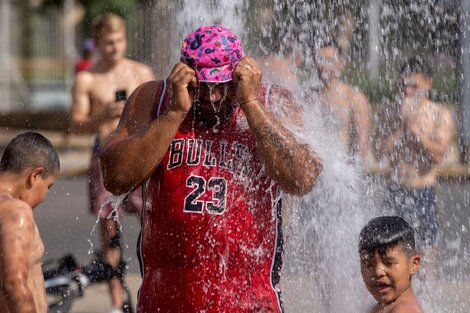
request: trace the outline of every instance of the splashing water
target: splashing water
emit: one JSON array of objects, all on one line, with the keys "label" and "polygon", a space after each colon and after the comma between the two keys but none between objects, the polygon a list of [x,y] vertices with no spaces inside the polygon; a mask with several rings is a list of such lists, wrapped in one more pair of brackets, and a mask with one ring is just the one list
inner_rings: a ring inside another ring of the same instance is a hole
[{"label": "splashing water", "polygon": [[[112,195],[105,200],[103,204],[102,204],[98,213],[98,216],[90,232],[90,236],[94,236],[93,235],[100,220],[100,216],[102,211],[107,205],[111,204],[113,209],[108,215],[105,219],[114,219],[118,224],[119,228],[119,232],[122,232],[122,225],[119,220],[119,214],[118,210],[119,206],[123,203],[125,198],[130,194],[126,193],[121,195],[115,196],[117,195]],[[90,245],[90,248],[87,253],[90,255],[94,253],[94,245],[91,239],[87,239]]]},{"label": "splashing water", "polygon": [[[289,57],[291,67],[299,78],[299,83],[291,83],[283,77],[268,77],[273,81],[283,82],[293,93],[304,110],[304,129],[300,130],[294,125],[285,125],[318,153],[323,162],[324,170],[313,191],[304,197],[285,197],[288,221],[285,230],[285,251],[281,286],[286,312],[339,312],[346,313],[367,312],[374,301],[367,291],[361,278],[357,246],[360,229],[376,215],[393,213],[385,211],[382,204],[386,194],[385,182],[379,176],[367,176],[360,166],[351,163],[346,147],[336,135],[325,127],[328,118],[321,114],[319,101],[314,93],[319,83],[314,70],[313,55],[320,46],[345,30],[352,23],[354,27],[364,27],[367,17],[364,9],[353,19],[348,11],[355,12],[354,8],[363,6],[365,1],[322,1],[316,2],[271,0],[254,2],[239,0],[214,0],[205,2],[183,1],[181,10],[177,17],[183,35],[202,25],[221,24],[232,29],[240,38],[248,55],[253,55],[261,60],[269,54]],[[452,208],[452,219],[446,227],[457,224],[463,226],[443,238],[440,245],[445,245],[449,255],[440,255],[439,273],[442,283],[435,285],[425,284],[426,268],[414,278],[414,287],[427,313],[466,312],[464,295],[469,289],[463,280],[468,277],[461,264],[469,260],[470,254],[460,236],[468,232],[470,221],[461,222],[457,221],[460,208]],[[384,36],[397,33],[400,18],[425,12],[426,28],[436,32],[442,23],[427,10],[432,1],[424,1],[421,7],[414,5],[401,7],[392,1],[386,1],[380,15],[389,25],[379,25]],[[396,36],[382,39],[384,46],[392,48],[382,51],[388,61],[395,61],[399,56],[397,45],[403,38]],[[438,41],[433,44],[441,50],[453,40],[441,35],[432,37]],[[295,65],[293,51],[302,54],[302,66]],[[352,35],[353,39],[359,39],[360,44],[365,44],[363,31]],[[266,15],[268,21],[260,26],[250,20],[265,21]],[[464,199],[460,203],[469,203],[468,194],[464,192]],[[352,52],[358,54],[358,48],[352,47]],[[429,48],[431,42],[427,39],[425,46]],[[455,203],[452,195],[447,202]],[[421,48],[414,41],[413,48]]]}]

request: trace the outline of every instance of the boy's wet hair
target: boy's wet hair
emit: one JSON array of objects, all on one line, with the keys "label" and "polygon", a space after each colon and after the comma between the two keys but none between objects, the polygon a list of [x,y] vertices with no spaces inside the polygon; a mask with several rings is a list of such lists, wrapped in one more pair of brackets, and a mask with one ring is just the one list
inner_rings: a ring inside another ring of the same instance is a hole
[{"label": "boy's wet hair", "polygon": [[362,230],[359,239],[359,253],[374,253],[377,251],[380,253],[384,253],[386,249],[401,244],[409,254],[407,255],[412,255],[416,253],[415,241],[413,228],[402,218],[397,216],[383,216],[372,219]]},{"label": "boy's wet hair", "polygon": [[417,56],[412,56],[405,61],[401,68],[400,73],[402,75],[408,75],[412,74],[421,73],[428,77],[430,77],[432,73],[431,74],[431,70],[429,66],[421,57]]},{"label": "boy's wet hair", "polygon": [[40,134],[35,132],[26,132],[12,139],[5,149],[0,162],[0,171],[9,171],[15,173],[20,173],[27,168],[38,167],[44,167],[44,172],[42,177],[46,178],[51,175],[56,176],[60,170],[60,164],[59,157],[57,152],[49,140]]}]

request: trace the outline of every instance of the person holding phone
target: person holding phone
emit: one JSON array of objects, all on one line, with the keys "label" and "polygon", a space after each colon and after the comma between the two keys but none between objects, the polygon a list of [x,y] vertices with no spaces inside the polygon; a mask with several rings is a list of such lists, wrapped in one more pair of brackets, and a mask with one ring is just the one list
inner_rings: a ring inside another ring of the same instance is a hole
[{"label": "person holding phone", "polygon": [[[106,143],[111,132],[116,128],[124,106],[127,95],[144,82],[154,79],[154,75],[148,66],[125,57],[126,45],[127,45],[125,23],[121,17],[113,14],[103,14],[94,18],[92,25],[93,39],[100,56],[94,66],[88,70],[77,74],[72,91],[72,103],[70,112],[71,120],[71,132],[77,134],[96,134],[96,143],[93,148],[92,158],[90,164],[89,185],[90,208],[92,213],[98,216],[101,230],[101,242],[103,259],[112,269],[116,277],[111,280],[110,289],[114,312],[120,312],[123,304],[122,289],[120,280],[118,266],[121,260],[118,229],[115,219],[110,218],[113,212],[110,204],[102,206],[111,193],[106,190],[103,185],[98,156],[102,146]],[[129,196],[123,208],[139,214],[142,203],[140,194],[137,190]]]},{"label": "person holding phone", "polygon": [[253,58],[245,56],[237,36],[221,25],[201,26],[185,38],[181,51],[181,61],[175,65],[169,77],[164,81],[154,81],[143,84],[130,96],[118,127],[110,137],[101,155],[105,186],[115,194],[123,194],[146,182],[142,228],[140,238],[139,251],[143,280],[138,296],[137,312],[282,312],[282,305],[279,295],[279,278],[282,262],[281,191],[301,196],[312,189],[322,168],[321,161],[311,146],[303,142],[283,125],[301,125],[301,109],[290,92],[279,85],[265,85],[261,83],[262,73]]}]

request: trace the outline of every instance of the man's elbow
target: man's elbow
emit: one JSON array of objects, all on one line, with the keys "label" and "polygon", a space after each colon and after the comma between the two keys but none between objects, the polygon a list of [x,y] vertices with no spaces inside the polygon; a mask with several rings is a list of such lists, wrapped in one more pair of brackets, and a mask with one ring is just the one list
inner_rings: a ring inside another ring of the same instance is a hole
[{"label": "man's elbow", "polygon": [[323,168],[322,163],[318,160],[308,162],[307,167],[304,167],[302,172],[294,182],[287,192],[297,196],[303,196],[312,191],[318,180]]},{"label": "man's elbow", "polygon": [[117,195],[123,194],[129,191],[126,184],[127,182],[125,175],[119,174],[114,173],[114,172],[107,169],[107,167],[102,165],[102,169],[103,183],[105,189],[112,193],[112,194]]}]

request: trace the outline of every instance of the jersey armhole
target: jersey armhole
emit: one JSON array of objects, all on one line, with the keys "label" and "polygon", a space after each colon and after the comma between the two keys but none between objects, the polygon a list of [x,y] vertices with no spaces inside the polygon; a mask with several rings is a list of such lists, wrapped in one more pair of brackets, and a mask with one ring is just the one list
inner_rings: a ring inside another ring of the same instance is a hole
[{"label": "jersey armhole", "polygon": [[163,110],[164,112],[163,105],[164,101],[166,97],[166,84],[167,86],[166,80],[161,80],[158,85],[157,90],[155,97],[154,104],[152,112],[153,112],[152,116],[152,120],[156,119],[161,113]]},{"label": "jersey armhole", "polygon": [[260,89],[259,93],[259,97],[261,104],[265,107],[263,108],[268,109],[270,101],[270,96],[272,84],[263,84]]}]

